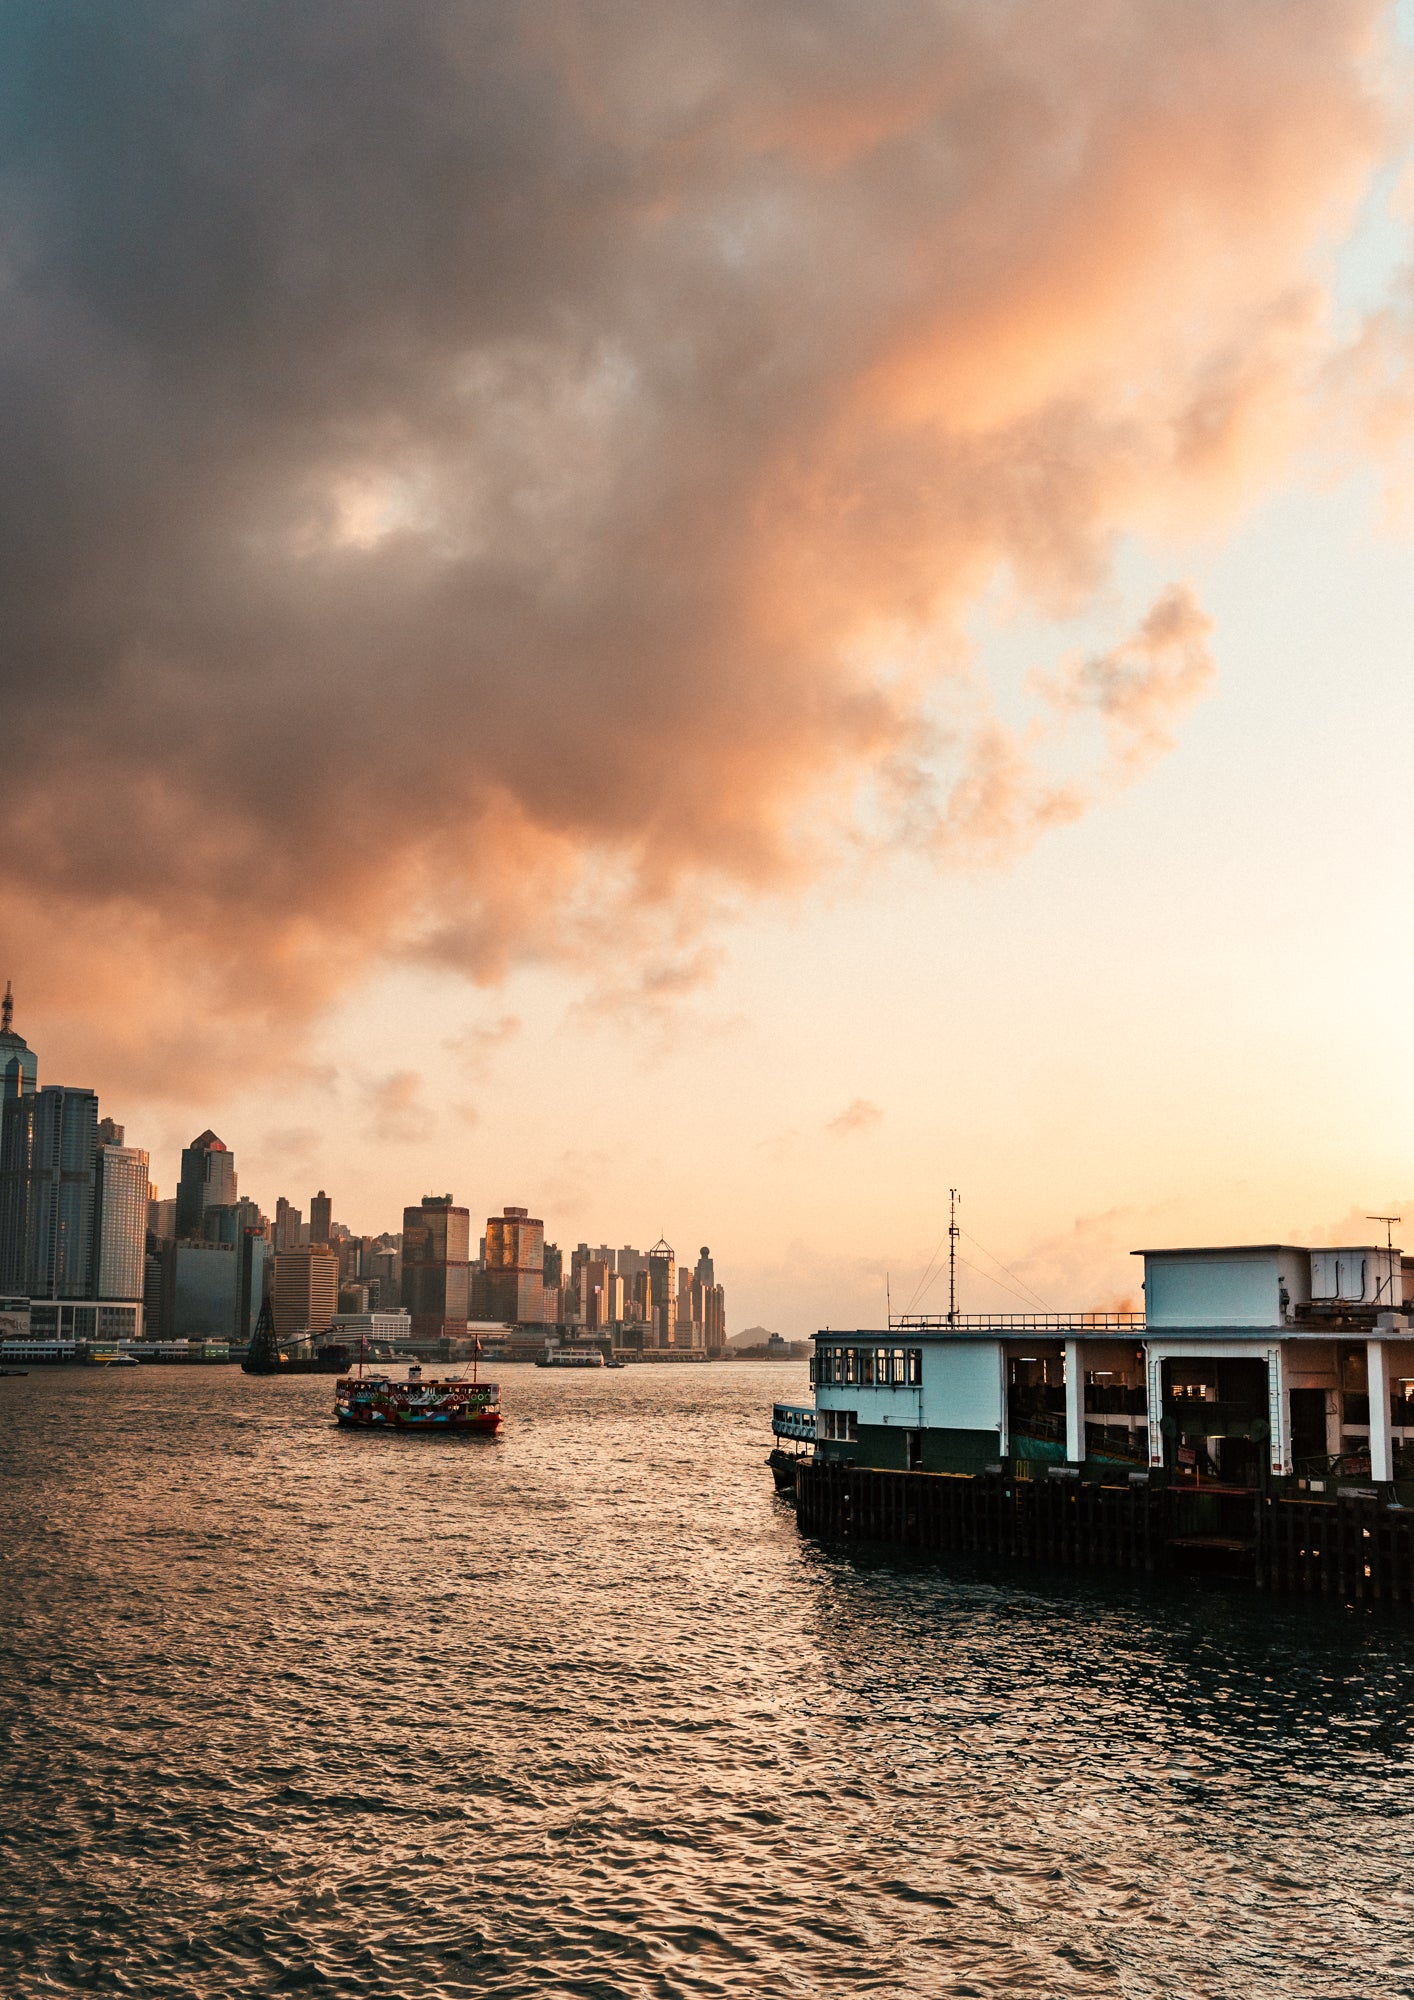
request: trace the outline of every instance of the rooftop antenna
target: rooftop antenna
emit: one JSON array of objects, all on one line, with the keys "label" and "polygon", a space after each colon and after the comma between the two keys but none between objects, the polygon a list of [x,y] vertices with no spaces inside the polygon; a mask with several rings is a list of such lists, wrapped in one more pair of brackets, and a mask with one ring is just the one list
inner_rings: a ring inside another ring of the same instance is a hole
[{"label": "rooftop antenna", "polygon": [[886,1283],[886,1324],[891,1328],[893,1324],[891,1309],[890,1274],[886,1269],[885,1279]]},{"label": "rooftop antenna", "polygon": [[949,1258],[949,1295],[948,1326],[954,1326],[956,1318],[956,1245],[960,1230],[956,1222],[956,1208],[958,1200],[958,1189],[950,1187]]},{"label": "rooftop antenna", "polygon": [[1393,1304],[1393,1261],[1392,1224],[1403,1219],[1398,1215],[1375,1215],[1367,1214],[1366,1219],[1381,1221],[1386,1224],[1387,1238],[1387,1251],[1389,1255],[1389,1265],[1386,1275],[1377,1281],[1375,1300],[1377,1305],[1381,1292],[1388,1281],[1390,1292],[1390,1303]]},{"label": "rooftop antenna", "polygon": [[7,1035],[12,1033],[13,1011],[13,999],[11,983],[7,978],[6,988],[2,1003],[0,1003],[0,1033]]}]

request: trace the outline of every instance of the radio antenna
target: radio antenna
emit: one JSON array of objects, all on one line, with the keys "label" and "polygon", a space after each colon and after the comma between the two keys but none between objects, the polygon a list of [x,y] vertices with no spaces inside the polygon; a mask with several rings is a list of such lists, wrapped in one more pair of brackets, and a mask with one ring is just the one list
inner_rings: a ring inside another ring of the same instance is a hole
[{"label": "radio antenna", "polygon": [[1387,1280],[1390,1288],[1390,1304],[1393,1305],[1393,1290],[1392,1227],[1394,1222],[1403,1220],[1399,1215],[1379,1215],[1367,1214],[1366,1219],[1385,1222],[1387,1235],[1387,1250],[1389,1257],[1389,1266],[1386,1276],[1377,1282],[1375,1301],[1377,1305],[1382,1291]]},{"label": "radio antenna", "polygon": [[949,1297],[948,1326],[954,1326],[956,1318],[956,1246],[960,1230],[956,1222],[956,1208],[958,1200],[958,1189],[950,1187],[949,1258]]}]

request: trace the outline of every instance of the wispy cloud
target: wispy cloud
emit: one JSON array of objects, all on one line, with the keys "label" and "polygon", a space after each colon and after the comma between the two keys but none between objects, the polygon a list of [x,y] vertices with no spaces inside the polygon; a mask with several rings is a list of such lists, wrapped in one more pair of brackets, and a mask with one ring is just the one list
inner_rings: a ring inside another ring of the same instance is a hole
[{"label": "wispy cloud", "polygon": [[848,1106],[826,1124],[824,1129],[829,1136],[836,1138],[846,1138],[872,1129],[881,1122],[883,1114],[877,1105],[865,1098],[855,1098]]}]

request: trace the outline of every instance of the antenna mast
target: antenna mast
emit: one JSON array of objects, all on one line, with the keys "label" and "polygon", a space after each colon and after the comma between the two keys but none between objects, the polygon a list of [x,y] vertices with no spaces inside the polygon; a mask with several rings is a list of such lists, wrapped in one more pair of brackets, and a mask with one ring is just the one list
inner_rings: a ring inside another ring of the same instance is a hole
[{"label": "antenna mast", "polygon": [[958,1200],[958,1190],[950,1187],[949,1258],[949,1295],[948,1326],[954,1325],[956,1318],[956,1245],[960,1231],[956,1221],[956,1208]]},{"label": "antenna mast", "polygon": [[[1390,1299],[1392,1304],[1393,1297],[1392,1226],[1394,1222],[1403,1220],[1400,1215],[1379,1215],[1367,1214],[1366,1219],[1381,1221],[1386,1224],[1387,1238],[1387,1250],[1390,1259],[1387,1277],[1390,1288]],[[1378,1281],[1376,1291],[1376,1304],[1386,1281],[1383,1278]]]},{"label": "antenna mast", "polygon": [[13,999],[11,983],[7,978],[5,993],[0,1004],[0,1033],[8,1035],[12,1032],[13,1012]]}]

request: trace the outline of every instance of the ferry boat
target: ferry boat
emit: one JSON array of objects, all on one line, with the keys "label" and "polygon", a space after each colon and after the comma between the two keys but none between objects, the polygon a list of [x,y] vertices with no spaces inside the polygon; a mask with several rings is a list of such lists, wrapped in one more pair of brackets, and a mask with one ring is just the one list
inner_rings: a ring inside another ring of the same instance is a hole
[{"label": "ferry boat", "polygon": [[436,1433],[495,1432],[501,1423],[499,1387],[494,1383],[456,1377],[424,1377],[420,1365],[413,1363],[400,1376],[387,1369],[364,1370],[337,1379],[334,1411],[340,1427]]},{"label": "ferry boat", "polygon": [[544,1355],[536,1360],[536,1367],[601,1369],[609,1365],[599,1347],[568,1345],[561,1346],[554,1343],[547,1343]]}]

